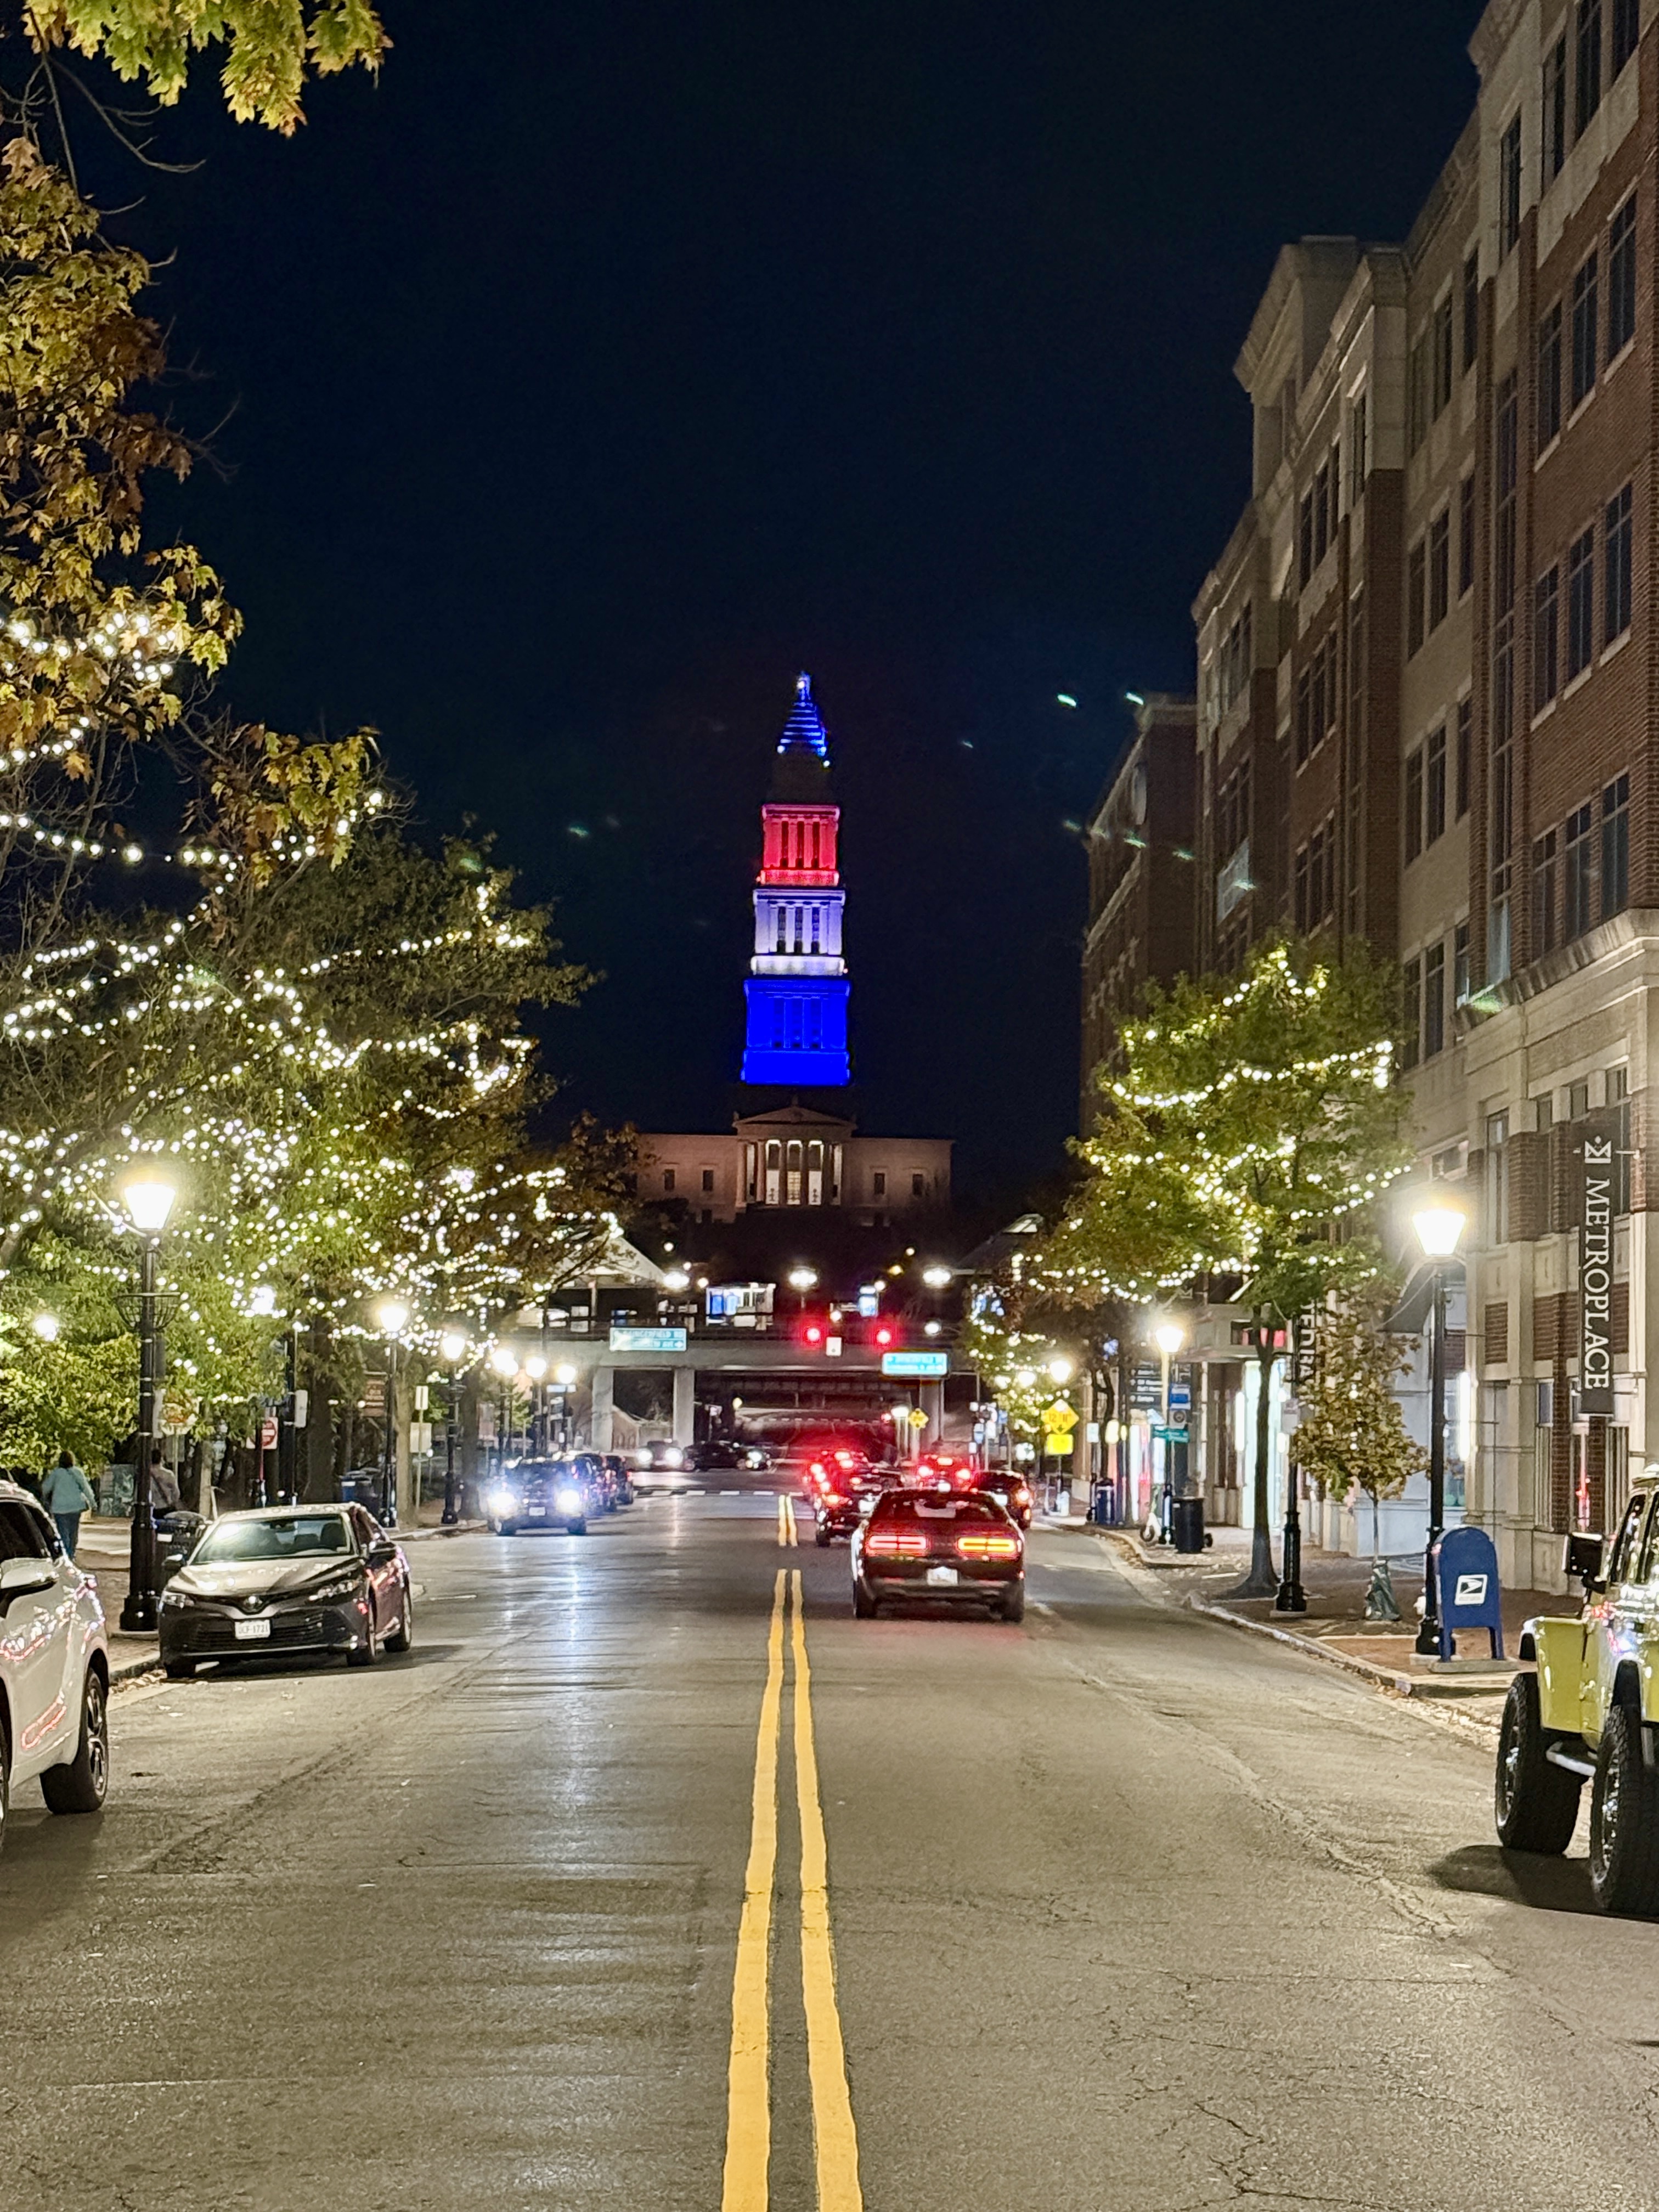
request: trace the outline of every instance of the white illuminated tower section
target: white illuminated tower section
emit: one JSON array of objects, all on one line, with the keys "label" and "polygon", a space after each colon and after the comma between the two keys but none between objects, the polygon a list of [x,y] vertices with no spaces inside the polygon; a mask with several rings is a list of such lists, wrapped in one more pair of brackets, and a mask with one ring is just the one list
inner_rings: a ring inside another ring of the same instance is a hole
[{"label": "white illuminated tower section", "polygon": [[745,988],[747,1018],[742,1079],[752,1085],[822,1088],[845,1085],[850,1079],[848,1029],[848,981],[842,951],[843,893],[837,870],[838,807],[830,800],[829,740],[806,676],[798,678],[795,702],[780,738],[770,796],[763,808],[763,861],[754,894],[755,949]]}]

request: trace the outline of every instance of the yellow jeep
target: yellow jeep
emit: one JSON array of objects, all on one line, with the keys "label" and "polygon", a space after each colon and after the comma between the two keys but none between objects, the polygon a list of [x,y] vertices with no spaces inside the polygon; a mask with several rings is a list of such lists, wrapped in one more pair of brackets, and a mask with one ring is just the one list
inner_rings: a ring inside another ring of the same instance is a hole
[{"label": "yellow jeep", "polygon": [[1534,1667],[1514,1678],[1504,1710],[1494,1786],[1498,1838],[1506,1849],[1551,1854],[1564,1853],[1574,1832],[1583,1783],[1590,1781],[1589,1868],[1594,1901],[1605,1911],[1659,1913],[1659,1480],[1636,1485],[1609,1549],[1600,1535],[1571,1535],[1565,1542],[1565,1571],[1583,1580],[1586,1597],[1578,1615],[1538,1617],[1524,1625],[1518,1656]]}]

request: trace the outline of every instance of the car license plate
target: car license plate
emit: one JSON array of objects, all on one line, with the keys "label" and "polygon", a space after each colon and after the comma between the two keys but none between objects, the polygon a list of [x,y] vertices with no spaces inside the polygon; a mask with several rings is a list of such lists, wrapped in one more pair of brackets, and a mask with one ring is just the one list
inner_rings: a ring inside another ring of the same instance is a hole
[{"label": "car license plate", "polygon": [[527,1508],[528,1517],[544,1517],[546,1510],[545,1505],[533,1504]]},{"label": "car license plate", "polygon": [[269,1617],[250,1620],[237,1620],[234,1624],[235,1639],[246,1641],[269,1639],[271,1631],[271,1624]]},{"label": "car license plate", "polygon": [[940,1565],[928,1569],[926,1578],[928,1584],[933,1586],[954,1586],[957,1584],[958,1576],[957,1569],[952,1566]]}]

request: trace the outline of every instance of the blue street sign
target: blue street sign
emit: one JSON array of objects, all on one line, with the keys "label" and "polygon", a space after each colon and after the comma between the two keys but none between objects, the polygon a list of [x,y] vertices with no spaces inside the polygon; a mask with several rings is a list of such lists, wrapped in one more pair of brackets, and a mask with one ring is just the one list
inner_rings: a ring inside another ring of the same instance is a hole
[{"label": "blue street sign", "polygon": [[1495,1548],[1489,1535],[1482,1529],[1466,1527],[1447,1531],[1436,1543],[1433,1555],[1438,1594],[1439,1657],[1449,1660],[1454,1655],[1454,1638],[1456,1631],[1485,1627],[1490,1635],[1492,1658],[1504,1657],[1500,1588]]},{"label": "blue street sign", "polygon": [[633,1326],[612,1323],[610,1332],[610,1348],[617,1351],[649,1352],[684,1352],[688,1346],[688,1333],[684,1327],[655,1326]]}]

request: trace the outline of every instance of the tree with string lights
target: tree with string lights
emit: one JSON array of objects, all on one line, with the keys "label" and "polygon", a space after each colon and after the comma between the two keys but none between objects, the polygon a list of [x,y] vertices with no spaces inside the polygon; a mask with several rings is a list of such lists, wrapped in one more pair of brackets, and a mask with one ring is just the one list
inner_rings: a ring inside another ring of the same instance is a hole
[{"label": "tree with string lights", "polygon": [[1045,1246],[1042,1263],[1063,1295],[1149,1304],[1207,1273],[1241,1279],[1258,1370],[1251,1569],[1237,1595],[1275,1594],[1270,1529],[1271,1380],[1291,1322],[1375,1270],[1374,1209],[1382,1189],[1409,1164],[1408,1097],[1395,1080],[1395,996],[1391,972],[1358,947],[1340,961],[1318,946],[1280,940],[1257,951],[1238,980],[1182,981],[1121,1030],[1122,1072],[1103,1071],[1100,1124],[1077,1148],[1088,1172]]}]

